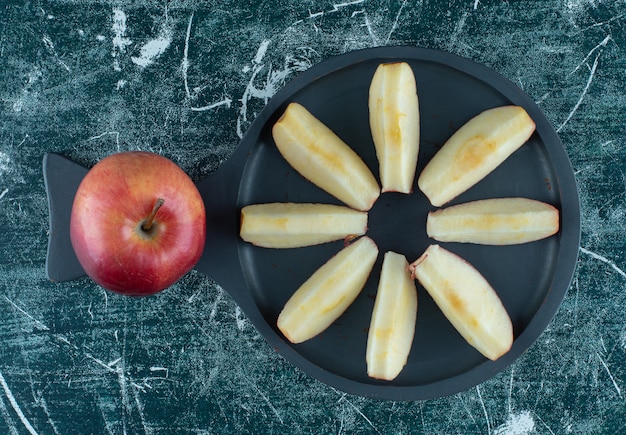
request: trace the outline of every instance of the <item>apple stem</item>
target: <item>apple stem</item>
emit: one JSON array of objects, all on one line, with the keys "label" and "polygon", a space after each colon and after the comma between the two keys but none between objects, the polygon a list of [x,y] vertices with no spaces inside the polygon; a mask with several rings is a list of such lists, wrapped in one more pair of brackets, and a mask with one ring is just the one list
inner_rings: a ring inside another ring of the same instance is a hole
[{"label": "apple stem", "polygon": [[155,216],[158,211],[164,203],[164,199],[160,198],[158,198],[150,214],[146,220],[143,224],[141,228],[145,231],[149,231],[152,227]]}]

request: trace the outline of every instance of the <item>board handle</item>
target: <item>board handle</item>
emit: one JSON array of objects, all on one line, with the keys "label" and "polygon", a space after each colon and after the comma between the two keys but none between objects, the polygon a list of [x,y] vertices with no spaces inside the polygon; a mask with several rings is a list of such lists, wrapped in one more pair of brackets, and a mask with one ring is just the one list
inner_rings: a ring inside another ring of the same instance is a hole
[{"label": "board handle", "polygon": [[71,244],[70,235],[70,219],[72,206],[75,195],[80,183],[89,170],[57,153],[46,153],[43,158],[43,173],[48,202],[49,214],[49,236],[46,260],[46,275],[51,281],[58,282],[70,281],[84,276],[85,272],[79,262]]},{"label": "board handle", "polygon": [[[220,286],[232,289],[241,289],[245,288],[238,258],[238,233],[239,211],[236,202],[242,167],[227,161],[223,166],[200,182],[196,184],[205,204],[207,219],[207,235],[203,255],[194,268],[215,280]],[[75,195],[82,180],[89,170],[59,154],[53,153],[46,153],[43,158],[43,172],[49,210],[49,236],[46,260],[46,275],[53,282],[67,282],[85,276],[85,272],[78,260],[71,243],[70,234],[70,223],[71,211]]]},{"label": "board handle", "polygon": [[196,185],[204,201],[207,221],[206,228],[206,239],[203,253],[195,268],[199,272],[210,277],[226,290],[241,304],[241,298],[245,293],[246,284],[242,275],[238,249],[239,236],[240,209],[237,203],[238,191],[241,175],[241,169],[231,162],[237,160],[232,158],[214,172]]}]

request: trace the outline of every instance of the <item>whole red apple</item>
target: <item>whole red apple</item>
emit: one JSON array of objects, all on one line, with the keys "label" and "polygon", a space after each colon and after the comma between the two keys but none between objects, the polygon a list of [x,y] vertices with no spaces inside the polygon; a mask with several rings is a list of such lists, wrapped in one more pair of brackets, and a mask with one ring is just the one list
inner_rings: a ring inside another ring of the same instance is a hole
[{"label": "whole red apple", "polygon": [[194,267],[203,252],[206,234],[206,223],[204,202],[194,183],[182,169],[169,159],[153,153],[143,152],[122,152],[105,157],[90,170],[80,184],[75,197],[71,214],[70,231],[71,242],[80,263],[88,276],[104,288],[126,295],[141,296],[153,294],[170,286]]}]

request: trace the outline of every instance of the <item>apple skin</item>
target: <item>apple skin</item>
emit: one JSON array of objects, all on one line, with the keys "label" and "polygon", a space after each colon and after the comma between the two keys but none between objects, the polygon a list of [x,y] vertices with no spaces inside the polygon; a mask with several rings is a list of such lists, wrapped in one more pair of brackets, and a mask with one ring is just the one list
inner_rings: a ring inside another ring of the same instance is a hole
[{"label": "apple skin", "polygon": [[[204,202],[194,183],[180,167],[165,157],[150,152],[130,151],[110,155],[98,162],[87,174],[80,184],[73,202],[70,224],[70,235],[72,246],[81,265],[89,277],[106,289],[129,296],[147,296],[158,292],[174,284],[197,263],[203,252],[206,236],[206,216]],[[165,201],[155,214],[150,232],[143,230],[142,225],[148,219],[159,197]]]}]

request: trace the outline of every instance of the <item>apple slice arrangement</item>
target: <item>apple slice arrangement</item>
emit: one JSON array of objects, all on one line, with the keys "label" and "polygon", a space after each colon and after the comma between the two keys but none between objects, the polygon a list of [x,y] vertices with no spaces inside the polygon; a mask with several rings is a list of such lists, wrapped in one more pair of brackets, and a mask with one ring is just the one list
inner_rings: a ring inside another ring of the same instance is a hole
[{"label": "apple slice arrangement", "polygon": [[[346,246],[317,270],[295,291],[278,316],[277,327],[291,343],[300,343],[318,335],[340,317],[360,293],[369,277],[379,252],[375,242],[367,236],[367,214],[382,192],[411,193],[415,180],[420,138],[419,128],[420,120],[418,96],[412,68],[406,62],[380,63],[373,76],[369,90],[369,121],[379,166],[382,187],[359,156],[331,130],[300,104],[291,102],[272,129],[274,142],[284,159],[305,178],[347,205],[277,203],[248,205],[241,210],[240,236],[245,241],[267,248],[294,248],[345,239]],[[368,377],[385,380],[394,380],[406,365],[415,333],[418,303],[415,279],[427,291],[444,315],[467,342],[490,360],[497,360],[511,348],[513,341],[512,322],[497,293],[483,276],[466,260],[436,244],[431,244],[417,260],[410,264],[401,253],[385,252],[367,340],[366,355]],[[434,207],[441,207],[483,179],[529,139],[536,126],[523,108],[516,106],[503,106],[487,110],[471,119],[451,136],[426,166],[418,178],[418,186]],[[527,198],[498,198],[461,204],[433,211],[427,217],[427,235],[437,241],[499,245],[527,243],[554,235],[559,229],[559,211],[551,205]]]}]

